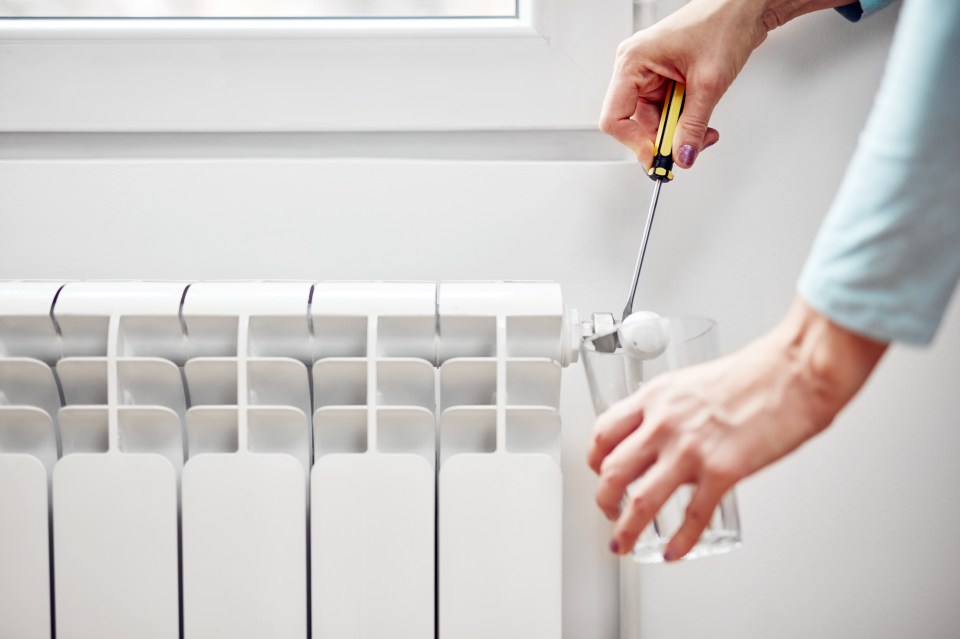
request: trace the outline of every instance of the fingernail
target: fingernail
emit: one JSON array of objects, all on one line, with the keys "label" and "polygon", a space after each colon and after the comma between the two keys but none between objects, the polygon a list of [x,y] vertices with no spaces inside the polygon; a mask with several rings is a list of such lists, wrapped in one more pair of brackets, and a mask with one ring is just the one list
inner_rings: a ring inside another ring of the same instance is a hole
[{"label": "fingernail", "polygon": [[619,544],[617,540],[615,539],[611,539],[609,546],[610,551],[614,554],[619,554]]},{"label": "fingernail", "polygon": [[678,157],[677,159],[680,164],[685,167],[691,167],[696,158],[697,150],[692,145],[687,144],[680,146],[678,153]]},{"label": "fingernail", "polygon": [[670,549],[667,549],[663,554],[663,558],[665,562],[670,562],[674,560],[675,558],[674,552]]}]

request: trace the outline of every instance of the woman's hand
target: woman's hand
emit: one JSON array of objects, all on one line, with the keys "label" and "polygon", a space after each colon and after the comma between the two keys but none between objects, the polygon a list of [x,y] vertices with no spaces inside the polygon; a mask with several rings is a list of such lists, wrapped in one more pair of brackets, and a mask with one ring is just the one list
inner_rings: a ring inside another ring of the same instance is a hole
[{"label": "woman's hand", "polygon": [[652,162],[653,145],[669,80],[686,83],[684,108],[673,143],[675,162],[684,169],[692,166],[699,152],[719,139],[718,131],[708,127],[714,108],[745,64],[752,51],[764,41],[768,32],[800,14],[845,3],[850,0],[693,0],[667,18],[625,40],[618,48],[614,72],[604,103],[599,128],[631,149],[644,167],[649,168]]},{"label": "woman's hand", "polygon": [[[715,361],[660,376],[633,395],[616,404],[598,418],[588,462],[600,476],[596,502],[609,519],[616,522],[610,549],[619,555],[630,551],[639,535],[679,485],[696,484],[683,524],[668,544],[664,556],[667,561],[681,558],[695,545],[721,498],[736,482],[784,456],[827,427],[842,407],[855,395],[887,347],[838,326],[798,299],[784,321],[773,331],[735,354]],[[621,505],[627,486],[636,481],[622,511]]]}]

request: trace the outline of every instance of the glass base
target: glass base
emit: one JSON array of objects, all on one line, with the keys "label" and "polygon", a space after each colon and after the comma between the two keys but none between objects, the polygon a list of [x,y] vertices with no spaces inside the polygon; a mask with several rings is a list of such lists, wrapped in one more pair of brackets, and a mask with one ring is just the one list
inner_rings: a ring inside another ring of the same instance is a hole
[{"label": "glass base", "polygon": [[[740,534],[735,531],[706,531],[700,540],[681,560],[688,560],[703,557],[725,554],[741,546]],[[653,542],[637,543],[632,552],[632,559],[638,564],[651,564],[664,563],[663,552],[667,544],[667,538]]]}]

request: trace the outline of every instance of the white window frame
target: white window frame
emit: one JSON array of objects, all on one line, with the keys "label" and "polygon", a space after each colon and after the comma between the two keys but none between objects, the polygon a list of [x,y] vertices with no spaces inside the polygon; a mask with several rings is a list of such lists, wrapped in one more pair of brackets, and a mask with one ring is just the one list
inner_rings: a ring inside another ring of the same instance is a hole
[{"label": "white window frame", "polygon": [[396,131],[585,129],[595,127],[617,44],[631,32],[632,0],[520,0],[519,18],[363,20],[100,20],[20,19],[0,21],[0,132],[173,132]]}]

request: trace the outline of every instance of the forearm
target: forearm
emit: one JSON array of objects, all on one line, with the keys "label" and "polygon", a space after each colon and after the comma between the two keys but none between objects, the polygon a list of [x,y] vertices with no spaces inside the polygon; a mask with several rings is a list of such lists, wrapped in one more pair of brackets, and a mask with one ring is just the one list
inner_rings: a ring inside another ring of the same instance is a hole
[{"label": "forearm", "polygon": [[806,388],[815,428],[819,430],[829,425],[833,418],[858,392],[886,350],[888,344],[871,339],[842,327],[814,309],[798,296],[786,317],[769,336],[786,355],[798,383]]}]

